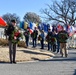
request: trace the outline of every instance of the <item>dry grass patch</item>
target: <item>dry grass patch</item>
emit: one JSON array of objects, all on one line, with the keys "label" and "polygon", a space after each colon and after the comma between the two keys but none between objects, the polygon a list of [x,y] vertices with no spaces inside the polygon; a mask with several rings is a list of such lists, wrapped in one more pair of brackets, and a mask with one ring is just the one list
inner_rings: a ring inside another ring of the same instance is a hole
[{"label": "dry grass patch", "polygon": [[[17,47],[16,58],[17,63],[18,62],[29,61],[42,60],[44,60],[51,57],[52,56],[53,56],[55,55],[50,52],[46,51],[41,51],[37,49],[36,50],[32,50],[23,48]],[[9,62],[9,51],[8,47],[7,47],[2,48],[1,46],[0,51],[0,63],[1,61],[8,62]]]}]

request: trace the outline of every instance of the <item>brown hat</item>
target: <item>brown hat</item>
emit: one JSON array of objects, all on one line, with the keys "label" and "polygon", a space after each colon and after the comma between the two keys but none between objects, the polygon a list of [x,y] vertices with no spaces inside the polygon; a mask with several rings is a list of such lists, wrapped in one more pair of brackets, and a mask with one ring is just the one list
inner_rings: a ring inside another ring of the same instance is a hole
[{"label": "brown hat", "polygon": [[16,20],[12,19],[11,22],[16,23]]}]

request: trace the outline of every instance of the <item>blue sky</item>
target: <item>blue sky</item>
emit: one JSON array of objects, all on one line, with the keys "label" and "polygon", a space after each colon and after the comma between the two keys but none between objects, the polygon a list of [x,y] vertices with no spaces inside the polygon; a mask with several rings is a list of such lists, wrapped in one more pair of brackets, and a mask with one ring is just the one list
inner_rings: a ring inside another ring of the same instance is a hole
[{"label": "blue sky", "polygon": [[46,8],[46,4],[51,4],[51,0],[1,0],[0,3],[0,16],[1,16],[7,13],[12,13],[10,14],[16,13],[21,19],[22,21],[22,19],[25,14],[25,13],[30,12],[34,12],[38,14],[39,15],[41,15],[41,11],[40,13],[41,7],[42,9]]}]

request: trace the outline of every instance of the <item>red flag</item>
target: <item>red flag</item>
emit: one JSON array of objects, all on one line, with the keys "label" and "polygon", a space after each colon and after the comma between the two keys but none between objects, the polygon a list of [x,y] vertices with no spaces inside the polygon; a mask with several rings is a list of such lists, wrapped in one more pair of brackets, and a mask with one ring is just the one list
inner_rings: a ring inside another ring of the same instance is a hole
[{"label": "red flag", "polygon": [[0,17],[0,26],[7,26],[6,22]]},{"label": "red flag", "polygon": [[33,31],[32,29],[29,30],[30,32],[31,35]]},{"label": "red flag", "polygon": [[58,25],[57,28],[58,32],[62,30],[62,26],[60,25]]}]

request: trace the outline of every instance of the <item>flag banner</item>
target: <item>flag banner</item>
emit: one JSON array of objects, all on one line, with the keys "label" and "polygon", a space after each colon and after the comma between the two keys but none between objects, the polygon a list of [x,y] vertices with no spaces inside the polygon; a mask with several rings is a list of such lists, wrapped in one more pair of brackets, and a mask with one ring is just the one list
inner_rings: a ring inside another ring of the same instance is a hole
[{"label": "flag banner", "polygon": [[0,18],[0,26],[7,26],[7,24],[2,18],[1,16]]},{"label": "flag banner", "polygon": [[41,24],[39,24],[38,27],[39,30],[41,30]]},{"label": "flag banner", "polygon": [[62,30],[62,26],[60,24],[57,26],[57,30],[58,32]]},{"label": "flag banner", "polygon": [[44,23],[40,23],[42,24],[38,26],[40,27],[37,27],[41,30],[44,30],[44,32],[48,32],[48,25]]},{"label": "flag banner", "polygon": [[33,25],[32,29],[34,30],[36,26],[37,29],[36,23],[32,23]]},{"label": "flag banner", "polygon": [[44,28],[43,27],[44,31],[44,32],[48,32],[48,26],[45,24],[43,24]]},{"label": "flag banner", "polygon": [[70,37],[71,36],[74,34],[74,27],[72,26],[68,26],[67,33],[68,31]]},{"label": "flag banner", "polygon": [[29,24],[30,31],[30,35],[33,31],[33,23],[31,21]]},{"label": "flag banner", "polygon": [[33,27],[33,25],[30,21],[29,26],[31,30]]},{"label": "flag banner", "polygon": [[44,26],[42,22],[41,25],[41,30],[44,30]]},{"label": "flag banner", "polygon": [[20,23],[20,28],[24,29],[24,21],[23,21],[21,22]]},{"label": "flag banner", "polygon": [[26,22],[24,22],[24,29],[27,29],[28,25],[28,23]]}]

